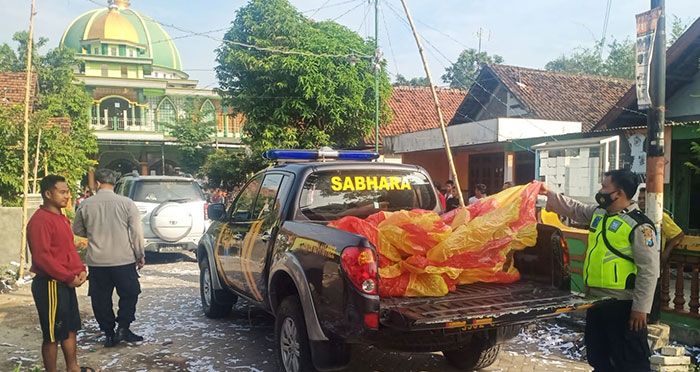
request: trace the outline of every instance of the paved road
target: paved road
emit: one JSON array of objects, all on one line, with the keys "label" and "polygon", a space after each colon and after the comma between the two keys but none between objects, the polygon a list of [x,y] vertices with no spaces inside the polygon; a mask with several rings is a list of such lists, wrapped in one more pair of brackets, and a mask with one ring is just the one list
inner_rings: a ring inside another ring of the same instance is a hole
[{"label": "paved road", "polygon": [[[79,357],[82,364],[105,371],[274,371],[278,368],[273,356],[273,319],[265,313],[241,301],[226,319],[210,320],[202,315],[199,300],[197,265],[187,256],[176,254],[149,257],[150,264],[142,270],[142,293],[137,312],[137,321],[131,328],[147,339],[139,345],[124,345],[110,349],[101,347],[101,336],[92,317],[86,287],[78,289],[84,328],[79,334]],[[589,371],[588,365],[564,356],[560,349],[575,350],[580,335],[570,330],[541,325],[523,334],[506,345],[497,362],[485,371]],[[38,348],[40,336],[36,315],[28,285],[10,294],[0,295],[0,370],[10,370],[20,361],[25,371],[41,362]],[[454,371],[444,360],[440,353],[422,354],[388,352],[369,347],[355,348],[349,371]]]}]

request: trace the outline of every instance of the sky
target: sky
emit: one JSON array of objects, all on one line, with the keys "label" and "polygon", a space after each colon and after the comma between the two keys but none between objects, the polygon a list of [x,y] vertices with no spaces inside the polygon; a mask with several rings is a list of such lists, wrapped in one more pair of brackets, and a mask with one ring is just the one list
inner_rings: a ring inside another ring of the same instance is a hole
[{"label": "sky", "polygon": [[[546,63],[579,47],[591,47],[602,36],[608,0],[502,0],[496,1],[478,0],[407,0],[419,33],[429,45],[425,45],[429,65],[435,84],[443,85],[440,76],[465,48],[479,48],[479,29],[482,36],[481,48],[488,53],[502,55],[506,64],[542,69]],[[211,88],[218,86],[215,74],[215,50],[234,18],[237,9],[246,4],[248,0],[131,0],[131,8],[163,23],[199,33],[213,31],[207,36],[192,36],[171,27],[163,27],[169,32],[180,52],[184,70],[203,87]],[[401,74],[407,77],[425,76],[416,45],[406,22],[400,0],[380,0],[379,33],[380,48],[387,63],[390,76]],[[365,36],[374,36],[373,0],[290,0],[292,4],[306,16],[318,20],[334,20]],[[35,34],[49,39],[48,48],[57,47],[62,34],[72,20],[84,12],[97,8],[97,3],[106,4],[107,0],[36,0]],[[611,4],[606,39],[632,37],[635,29],[635,15],[649,9],[650,0],[610,0]],[[10,42],[14,31],[28,29],[30,0],[0,0],[0,43]],[[666,5],[668,15],[676,15],[689,24],[700,16],[699,0],[667,0]]]}]

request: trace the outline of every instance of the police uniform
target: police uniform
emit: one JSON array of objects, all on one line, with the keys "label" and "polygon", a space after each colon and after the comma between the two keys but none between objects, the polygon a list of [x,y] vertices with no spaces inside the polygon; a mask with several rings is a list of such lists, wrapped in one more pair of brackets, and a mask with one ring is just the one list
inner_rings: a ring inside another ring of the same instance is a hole
[{"label": "police uniform", "polygon": [[650,314],[660,266],[659,248],[653,224],[639,209],[635,203],[617,213],[610,214],[596,205],[587,205],[562,195],[550,191],[546,209],[567,217],[579,223],[589,225],[588,246],[584,263],[583,274],[587,294],[596,297],[606,297],[610,299],[598,303],[587,311],[585,338],[588,362],[597,371],[650,371],[649,359],[650,352],[647,340],[647,328],[635,332],[629,329],[629,318],[631,310]]}]

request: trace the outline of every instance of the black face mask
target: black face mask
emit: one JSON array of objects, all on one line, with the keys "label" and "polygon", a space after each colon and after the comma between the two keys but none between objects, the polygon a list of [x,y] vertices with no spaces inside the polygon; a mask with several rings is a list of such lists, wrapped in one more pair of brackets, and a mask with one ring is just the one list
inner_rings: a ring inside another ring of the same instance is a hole
[{"label": "black face mask", "polygon": [[616,199],[614,201],[611,196],[611,195],[617,191],[614,191],[610,193],[605,193],[599,192],[595,195],[595,199],[598,204],[601,208],[606,209],[612,205]]}]

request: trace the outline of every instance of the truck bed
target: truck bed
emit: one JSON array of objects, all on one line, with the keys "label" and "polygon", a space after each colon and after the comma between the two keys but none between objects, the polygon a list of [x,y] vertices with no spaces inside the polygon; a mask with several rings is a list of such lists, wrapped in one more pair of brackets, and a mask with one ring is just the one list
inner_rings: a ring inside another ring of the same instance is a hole
[{"label": "truck bed", "polygon": [[531,321],[537,319],[551,317],[566,312],[589,307],[593,301],[585,299],[568,291],[555,288],[532,280],[523,279],[517,282],[509,284],[493,283],[481,283],[459,286],[456,291],[443,297],[413,298],[403,297],[381,298],[380,303],[381,322],[383,326],[405,330],[421,330],[454,328],[473,329],[494,326],[504,323],[512,324]]}]

